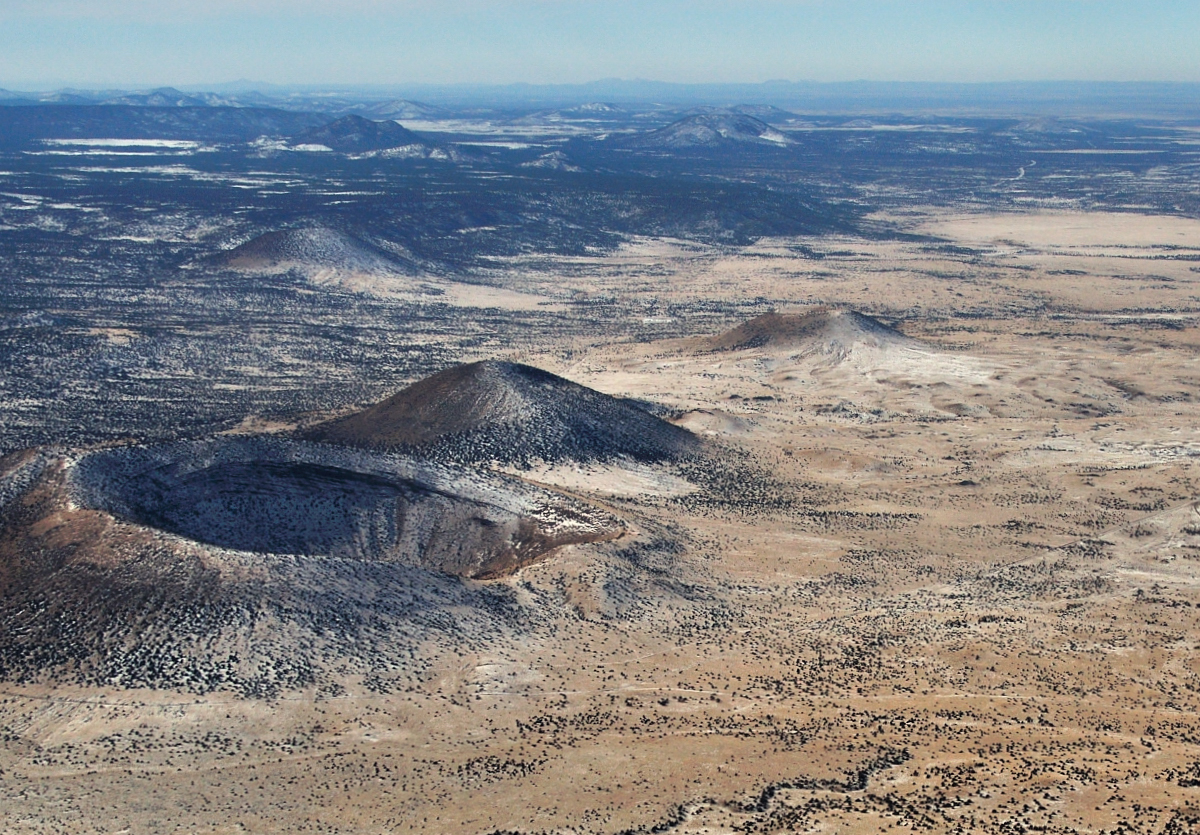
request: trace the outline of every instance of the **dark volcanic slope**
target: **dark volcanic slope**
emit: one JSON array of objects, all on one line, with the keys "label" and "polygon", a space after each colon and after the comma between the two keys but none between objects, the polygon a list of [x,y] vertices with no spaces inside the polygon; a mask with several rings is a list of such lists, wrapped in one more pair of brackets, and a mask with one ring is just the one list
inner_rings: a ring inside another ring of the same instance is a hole
[{"label": "dark volcanic slope", "polygon": [[315,427],[309,434],[313,439],[355,446],[406,449],[458,461],[497,461],[520,464],[538,460],[603,460],[623,456],[646,461],[677,460],[699,449],[699,440],[689,432],[666,422],[630,403],[596,391],[531,366],[497,361],[486,361],[453,367],[423,380],[367,410]]},{"label": "dark volcanic slope", "polygon": [[694,115],[634,138],[632,144],[642,147],[676,148],[717,147],[735,144],[754,144],[772,146],[783,146],[793,144],[793,140],[764,122],[749,115],[733,112],[714,112]]},{"label": "dark volcanic slope", "polygon": [[419,650],[425,641],[452,641],[457,648],[529,628],[546,617],[538,605],[522,606],[508,584],[465,583],[461,578],[495,578],[542,558],[564,545],[613,539],[624,530],[615,516],[579,501],[503,475],[421,462],[399,456],[260,436],[76,452],[42,449],[0,459],[0,681],[72,681],[79,684],[234,691],[249,696],[273,696],[284,690],[337,685],[347,674],[376,690],[403,684],[422,667]]},{"label": "dark volcanic slope", "polygon": [[298,143],[323,145],[337,151],[349,153],[359,153],[417,145],[428,145],[422,138],[393,121],[375,121],[356,115],[347,115],[325,125],[308,130],[294,137],[293,141]]},{"label": "dark volcanic slope", "polygon": [[369,244],[341,231],[324,227],[307,227],[268,232],[215,257],[215,262],[220,266],[246,270],[319,269],[388,274],[413,274],[421,271],[416,263],[391,253],[386,253]]},{"label": "dark volcanic slope", "polygon": [[821,307],[799,314],[768,313],[748,321],[729,331],[706,340],[704,347],[708,350],[727,351],[757,348],[828,351],[830,345],[847,347],[856,343],[868,343],[877,345],[896,344],[913,344],[914,341],[892,328],[867,315],[854,311]]}]

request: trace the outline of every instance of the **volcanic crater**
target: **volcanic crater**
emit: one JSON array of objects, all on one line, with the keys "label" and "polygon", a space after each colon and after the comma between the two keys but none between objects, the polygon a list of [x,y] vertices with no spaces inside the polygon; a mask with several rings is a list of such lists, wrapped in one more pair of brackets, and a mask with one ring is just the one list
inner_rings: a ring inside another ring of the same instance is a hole
[{"label": "volcanic crater", "polygon": [[68,468],[70,500],[80,508],[108,513],[121,520],[205,544],[243,552],[313,556],[397,563],[464,577],[485,578],[501,575],[534,561],[565,544],[614,538],[623,528],[612,515],[584,503],[495,474],[465,471],[394,455],[271,438],[222,438],[149,447],[123,447],[85,454]]}]

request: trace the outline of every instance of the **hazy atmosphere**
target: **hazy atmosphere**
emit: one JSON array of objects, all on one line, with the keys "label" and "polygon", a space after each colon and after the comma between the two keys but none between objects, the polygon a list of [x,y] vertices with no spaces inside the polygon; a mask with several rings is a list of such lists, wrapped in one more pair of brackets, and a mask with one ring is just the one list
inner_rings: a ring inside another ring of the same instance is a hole
[{"label": "hazy atmosphere", "polygon": [[859,79],[925,81],[1082,80],[1200,81],[1195,36],[1200,30],[1200,4],[1175,0],[1128,2],[1109,0],[808,0],[598,2],[510,0],[506,2],[346,0],[218,0],[203,3],[180,0],[10,0],[0,5],[0,86],[129,85],[210,85],[242,79],[278,84],[573,83],[612,77],[684,82],[758,82],[773,79],[830,81]]}]

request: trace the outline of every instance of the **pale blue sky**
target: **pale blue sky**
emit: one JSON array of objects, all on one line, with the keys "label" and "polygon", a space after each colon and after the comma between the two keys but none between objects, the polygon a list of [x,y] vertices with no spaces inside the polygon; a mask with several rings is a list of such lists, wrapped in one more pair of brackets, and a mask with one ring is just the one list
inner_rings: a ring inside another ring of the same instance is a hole
[{"label": "pale blue sky", "polygon": [[94,0],[0,0],[0,86],[32,88],[69,84],[127,86],[200,85],[244,78],[279,84],[573,83],[611,77],[687,82],[754,82],[772,79],[833,81],[844,80],[977,81],[1035,80],[1200,81],[1200,0],[1035,0],[770,0],[686,2],[663,0],[588,2],[433,0]]}]

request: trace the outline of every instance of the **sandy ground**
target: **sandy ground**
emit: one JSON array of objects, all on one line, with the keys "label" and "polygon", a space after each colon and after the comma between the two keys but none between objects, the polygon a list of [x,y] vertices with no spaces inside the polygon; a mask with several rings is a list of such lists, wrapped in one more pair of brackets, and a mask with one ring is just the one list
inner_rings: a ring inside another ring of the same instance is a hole
[{"label": "sandy ground", "polygon": [[766,493],[791,502],[704,507],[681,475],[635,466],[541,468],[523,476],[593,498],[628,519],[633,543],[673,529],[683,546],[670,571],[641,587],[620,585],[616,544],[571,547],[505,581],[520,589],[556,589],[562,628],[482,651],[442,646],[422,648],[438,661],[417,687],[379,695],[350,680],[342,699],[300,693],[265,702],[164,692],[69,690],[8,683],[0,694],[0,805],[4,832],[617,832],[652,826],[675,832],[1192,832],[1200,826],[1200,424],[1196,399],[1200,386],[1200,222],[1139,216],[1070,214],[943,216],[916,213],[905,222],[944,241],[903,243],[841,239],[771,240],[738,252],[647,240],[608,258],[566,260],[557,275],[509,266],[509,289],[546,300],[612,295],[643,301],[644,317],[669,317],[672,300],[765,298],[781,310],[833,303],[874,313],[916,342],[829,355],[793,348],[708,352],[696,337],[523,349],[520,358],[612,394],[650,399],[672,409],[675,421],[738,449],[761,471]]}]

